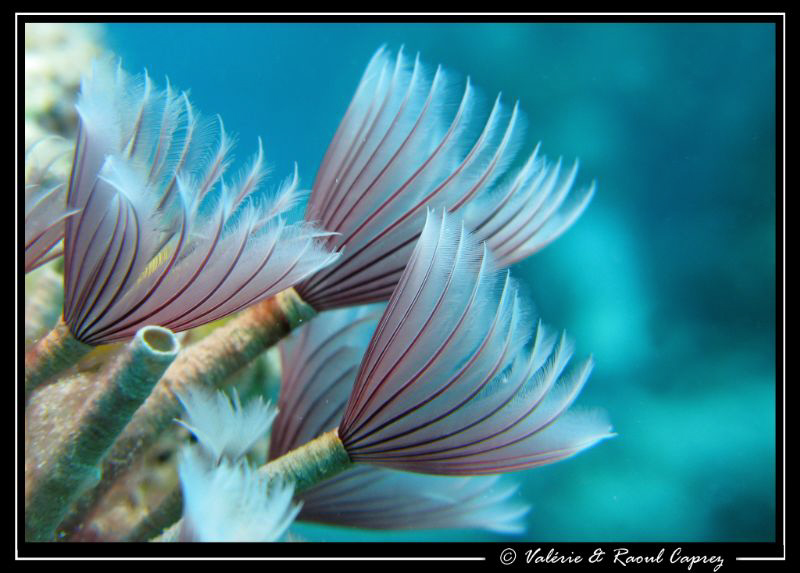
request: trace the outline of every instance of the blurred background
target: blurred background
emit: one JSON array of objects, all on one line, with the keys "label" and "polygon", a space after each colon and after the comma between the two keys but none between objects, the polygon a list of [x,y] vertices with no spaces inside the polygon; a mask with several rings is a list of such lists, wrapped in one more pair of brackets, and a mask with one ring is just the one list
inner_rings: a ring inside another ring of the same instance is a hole
[{"label": "blurred background", "polygon": [[[549,158],[580,159],[579,185],[597,184],[596,197],[576,225],[553,244],[512,270],[545,322],[566,330],[575,341],[577,356],[594,355],[596,366],[578,404],[606,409],[618,435],[567,461],[515,474],[520,497],[532,506],[524,539],[543,541],[773,541],[775,536],[775,435],[776,349],[775,29],[773,24],[560,24],[320,24],[164,24],[113,24],[77,28],[77,34],[120,56],[128,72],[147,70],[158,83],[190,90],[193,103],[206,115],[221,114],[227,130],[238,135],[237,159],[243,161],[255,152],[261,135],[275,186],[298,164],[302,187],[310,188],[320,161],[371,55],[380,45],[421,53],[422,61],[471,78],[489,104],[499,91],[507,102],[518,100],[528,119],[527,142],[519,161],[539,142]],[[499,535],[477,532],[410,532],[394,534],[298,525],[296,535],[307,540],[500,540]],[[70,58],[71,67],[85,67],[81,59]]]}]

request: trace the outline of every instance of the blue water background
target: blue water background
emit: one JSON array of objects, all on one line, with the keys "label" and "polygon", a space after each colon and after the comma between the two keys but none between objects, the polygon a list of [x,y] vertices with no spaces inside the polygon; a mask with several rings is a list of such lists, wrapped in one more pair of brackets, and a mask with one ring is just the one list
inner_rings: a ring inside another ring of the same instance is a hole
[{"label": "blue water background", "polygon": [[[519,100],[529,120],[526,153],[539,141],[548,157],[581,158],[580,185],[597,181],[597,195],[579,222],[553,245],[512,270],[546,322],[567,331],[576,341],[576,356],[593,355],[597,365],[578,404],[604,407],[619,435],[568,461],[516,474],[520,497],[533,505],[524,539],[549,541],[771,541],[775,534],[775,72],[774,25],[768,24],[361,24],[162,24],[108,25],[106,40],[131,72],[145,68],[162,84],[165,75],[175,87],[190,89],[193,102],[204,114],[221,114],[228,130],[238,134],[237,157],[243,161],[256,150],[257,136],[262,136],[275,185],[298,163],[303,187],[310,188],[319,163],[371,54],[382,44],[421,53],[424,61],[471,77],[489,103],[500,90],[507,101]],[[497,540],[500,536],[476,532],[377,533],[322,527],[300,527],[297,532],[308,540]]]}]

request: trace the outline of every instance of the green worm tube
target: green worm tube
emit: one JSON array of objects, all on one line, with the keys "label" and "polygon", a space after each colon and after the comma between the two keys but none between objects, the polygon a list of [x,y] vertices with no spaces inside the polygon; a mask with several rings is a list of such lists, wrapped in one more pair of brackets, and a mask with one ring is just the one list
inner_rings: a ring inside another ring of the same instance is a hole
[{"label": "green worm tube", "polygon": [[35,474],[26,480],[25,513],[25,538],[29,541],[52,541],[54,531],[66,514],[68,508],[87,483],[99,477],[99,464],[117,437],[177,355],[181,345],[172,332],[162,327],[148,326],[139,330],[122,355],[117,359],[109,373],[97,382],[97,387],[78,416],[73,412],[66,412],[44,461],[36,470]]},{"label": "green worm tube", "polygon": [[83,496],[65,524],[67,537],[71,535],[77,525],[94,512],[101,499],[130,467],[138,454],[151,445],[182,411],[176,393],[187,388],[202,386],[211,389],[220,388],[233,375],[302,324],[314,317],[317,311],[304,302],[293,288],[289,288],[244,310],[201,340],[185,348],[165,373],[151,394],[116,441],[104,464],[102,481],[90,492]]},{"label": "green worm tube", "polygon": [[94,347],[78,340],[73,336],[62,317],[52,330],[29,349],[25,355],[25,395],[26,401],[34,389],[47,382],[57,375],[75,364]]},{"label": "green worm tube", "polygon": [[353,464],[338,435],[338,429],[334,429],[266,464],[259,469],[259,473],[268,478],[270,483],[276,480],[286,483],[293,482],[295,486],[295,492],[300,492],[336,475],[348,468]]}]

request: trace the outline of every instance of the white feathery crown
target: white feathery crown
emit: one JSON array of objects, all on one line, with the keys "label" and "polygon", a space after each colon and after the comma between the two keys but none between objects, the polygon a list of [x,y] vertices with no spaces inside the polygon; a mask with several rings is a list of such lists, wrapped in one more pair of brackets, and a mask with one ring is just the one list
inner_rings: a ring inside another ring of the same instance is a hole
[{"label": "white feathery crown", "polygon": [[270,482],[253,469],[244,457],[257,439],[264,437],[277,413],[276,409],[267,404],[259,397],[243,407],[234,388],[232,401],[221,391],[212,393],[201,388],[179,393],[179,398],[186,411],[189,423],[178,421],[198,438],[198,444],[184,446],[180,452],[179,471],[184,503],[184,518],[177,540],[210,542],[231,541],[275,541],[281,538],[300,510],[302,504],[293,504],[294,485],[290,483]]},{"label": "white feathery crown", "polygon": [[300,504],[292,504],[294,484],[269,483],[246,463],[234,463],[223,459],[218,465],[209,466],[207,459],[198,452],[196,446],[183,448],[180,455],[179,470],[184,500],[184,519],[179,537],[179,541],[220,542],[271,542],[281,538],[300,510]]},{"label": "white feathery crown", "polygon": [[186,412],[187,421],[177,420],[180,424],[190,431],[211,454],[215,462],[219,462],[223,456],[233,461],[239,460],[254,444],[257,440],[265,435],[278,412],[259,396],[243,407],[235,387],[232,391],[232,399],[228,398],[224,392],[218,391],[213,393],[201,388],[192,388],[177,394]]}]

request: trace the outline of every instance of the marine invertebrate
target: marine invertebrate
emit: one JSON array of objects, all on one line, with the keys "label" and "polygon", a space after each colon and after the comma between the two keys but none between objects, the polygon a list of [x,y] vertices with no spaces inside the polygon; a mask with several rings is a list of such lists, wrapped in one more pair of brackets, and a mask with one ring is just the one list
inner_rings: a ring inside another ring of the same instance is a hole
[{"label": "marine invertebrate", "polygon": [[27,273],[62,254],[61,241],[63,237],[65,223],[67,219],[77,213],[77,209],[67,209],[65,200],[66,188],[62,182],[55,182],[49,173],[52,163],[58,159],[58,154],[48,158],[43,165],[39,165],[37,159],[32,157],[45,140],[41,140],[26,150],[25,156],[27,169],[25,187],[25,249],[24,268]]},{"label": "marine invertebrate", "polygon": [[571,202],[565,203],[575,179],[577,164],[564,176],[560,168],[537,156],[538,148],[516,174],[506,174],[520,146],[524,120],[517,104],[509,112],[499,95],[484,122],[469,78],[453,115],[448,119],[446,111],[456,84],[440,65],[430,77],[417,55],[412,64],[401,49],[395,58],[383,47],[374,54],[317,173],[305,217],[338,234],[325,238],[329,247],[346,251],[340,260],[300,283],[296,288],[302,299],[318,310],[384,300],[390,296],[424,224],[426,209],[444,208],[465,217],[468,228],[498,253],[498,261],[506,266],[527,257],[557,237],[582,213],[593,193],[593,186],[575,191]]},{"label": "marine invertebrate", "polygon": [[[293,482],[299,497],[310,504],[306,515],[346,524],[352,507],[358,524],[368,526],[373,516],[377,527],[401,527],[411,519],[424,526],[426,513],[432,518],[431,524],[473,523],[469,510],[484,508],[471,497],[484,492],[493,482],[459,482],[463,496],[451,492],[450,503],[413,491],[414,485],[438,489],[417,477],[406,483],[403,478],[362,470],[348,476],[354,464],[405,471],[446,476],[479,476],[504,473],[551,463],[573,455],[612,435],[610,425],[600,411],[569,411],[592,369],[590,358],[568,369],[572,352],[564,334],[557,338],[539,322],[529,349],[529,316],[508,273],[499,271],[485,243],[478,243],[456,217],[428,212],[426,224],[397,287],[365,347],[376,314],[369,309],[329,316],[325,324],[304,330],[283,353],[287,365],[278,406],[284,411],[271,438],[270,461],[259,470],[269,483]],[[513,529],[521,508],[503,508],[504,495],[488,498],[499,505],[499,529]],[[369,496],[382,491],[379,481],[395,488],[390,492],[394,502]],[[356,508],[378,503],[367,516]],[[341,515],[328,510],[335,505],[345,506]]]},{"label": "marine invertebrate", "polygon": [[[82,216],[67,226],[65,241],[65,319],[79,340],[95,344],[126,338],[135,326],[145,321],[181,330],[209,322],[280,291],[337,257],[317,247],[318,230],[303,224],[287,225],[282,217],[295,200],[297,175],[286,181],[271,203],[255,194],[264,175],[262,144],[247,170],[229,187],[222,178],[228,166],[231,143],[219,119],[219,137],[214,149],[202,143],[202,129],[185,94],[173,94],[169,84],[163,93],[155,92],[147,76],[138,88],[123,71],[99,64],[92,79],[84,83],[78,107],[82,120],[67,205],[82,209]],[[98,242],[97,237],[111,238],[110,244]],[[106,211],[113,220],[104,221]]]},{"label": "marine invertebrate", "polygon": [[416,474],[363,465],[358,465],[313,487],[298,496],[304,502],[296,520],[336,526],[345,526],[373,530],[469,529],[490,531],[495,533],[517,535],[525,532],[524,518],[530,509],[527,504],[513,501],[518,489],[500,476],[446,477]]},{"label": "marine invertebrate", "polygon": [[591,359],[567,370],[571,350],[563,334],[557,342],[540,323],[531,350],[524,350],[528,335],[524,310],[507,273],[498,273],[488,249],[443,213],[429,218],[408,264],[370,342],[339,426],[306,445],[266,466],[264,472],[281,476],[286,472],[305,487],[340,472],[355,461],[428,474],[455,475],[497,474],[553,462],[570,456],[611,435],[608,422],[601,413],[567,411],[590,374]]},{"label": "marine invertebrate", "polygon": [[277,412],[262,401],[260,396],[244,408],[234,387],[232,402],[221,392],[217,392],[212,395],[201,389],[191,389],[178,396],[186,412],[187,422],[178,422],[196,436],[217,463],[224,457],[237,461],[252,447],[254,442],[266,434]]},{"label": "marine invertebrate", "polygon": [[[165,519],[183,512],[183,520],[158,537],[160,541],[274,541],[280,539],[297,514],[301,505],[292,503],[294,484],[275,482],[269,484],[256,473],[244,456],[256,440],[267,432],[277,411],[259,398],[243,407],[236,393],[232,401],[222,392],[195,391],[180,397],[192,425],[181,422],[197,439],[197,444],[183,446],[179,456],[181,491],[169,493],[156,513]],[[145,540],[157,533],[151,520],[146,520],[129,535],[129,540]]]},{"label": "marine invertebrate", "polygon": [[[174,416],[180,398],[190,415],[185,425],[205,444],[207,453],[182,455],[181,470],[185,497],[217,484],[231,484],[233,506],[268,509],[248,492],[271,487],[285,501],[284,483],[308,500],[323,502],[353,486],[369,491],[380,482],[408,493],[409,506],[385,506],[374,527],[408,527],[412,505],[429,513],[431,528],[475,523],[470,510],[481,511],[484,502],[504,505],[510,489],[493,490],[496,478],[454,479],[450,499],[414,495],[426,477],[400,478],[393,470],[452,476],[501,473],[566,458],[609,435],[603,416],[566,412],[591,370],[591,361],[569,370],[570,346],[539,325],[532,349],[528,349],[527,314],[511,281],[500,269],[538,250],[566,229],[584,210],[594,188],[571,193],[576,167],[565,174],[534,152],[519,171],[506,173],[519,145],[522,120],[517,105],[508,111],[499,99],[475,132],[474,93],[468,80],[453,117],[442,114],[450,81],[441,68],[428,77],[417,57],[412,65],[401,52],[394,60],[383,48],[373,58],[318,173],[304,222],[288,225],[282,218],[295,200],[296,174],[270,203],[255,193],[263,176],[263,148],[231,186],[224,179],[231,145],[219,119],[217,137],[208,139],[185,94],[157,90],[146,75],[138,82],[104,62],[84,84],[78,106],[81,122],[66,207],[78,211],[65,225],[65,308],[62,323],[26,356],[26,391],[34,388],[93,345],[125,339],[138,327],[152,321],[181,331],[251,306],[177,357],[105,458],[102,484],[78,504],[71,517],[78,524],[131,461]],[[315,396],[308,406],[322,406],[299,425],[281,425],[275,439],[277,457],[256,473],[237,462],[267,421],[251,419],[246,438],[233,444],[225,417],[248,418],[237,397],[207,401],[197,389],[215,386],[318,311],[388,299],[389,303],[374,334],[358,350],[342,349],[325,366],[343,368],[341,385],[313,376],[295,398]],[[522,509],[508,506],[490,527],[511,532]],[[334,474],[360,462],[390,469],[357,469],[336,479]],[[167,498],[164,515],[171,515],[176,497]],[[292,513],[284,502],[278,516]],[[187,526],[185,539],[199,528]]]},{"label": "marine invertebrate", "polygon": [[64,324],[26,356],[26,392],[75,356],[95,345],[130,338],[144,324],[156,324],[178,331],[210,322],[283,290],[338,257],[319,246],[320,231],[302,222],[287,224],[284,217],[296,198],[297,174],[285,182],[272,201],[257,192],[264,173],[262,146],[248,167],[231,186],[224,181],[231,145],[219,118],[217,138],[209,138],[210,125],[200,123],[185,93],[177,95],[168,84],[164,92],[155,89],[147,74],[139,81],[105,60],[94,65],[92,77],[84,79],[78,104],[80,128],[67,195],[67,209],[79,212],[66,222],[64,244]]},{"label": "marine invertebrate", "polygon": [[509,265],[537,251],[565,231],[583,211],[593,195],[594,186],[572,190],[578,164],[563,174],[559,163],[551,164],[535,150],[520,170],[508,170],[520,146],[524,120],[517,104],[509,110],[498,96],[484,121],[469,80],[451,118],[446,114],[456,82],[440,66],[431,77],[418,57],[411,61],[400,51],[395,58],[383,47],[372,58],[324,158],[314,182],[304,218],[332,233],[322,239],[330,250],[343,249],[343,256],[279,295],[253,305],[179,357],[115,450],[122,453],[149,442],[152,428],[165,428],[180,409],[173,395],[176,389],[198,385],[216,386],[318,311],[389,299],[424,224],[427,208],[443,208],[462,216],[476,236],[495,250],[498,264]]},{"label": "marine invertebrate", "polygon": [[558,341],[539,323],[531,350],[523,350],[529,335],[525,310],[507,273],[498,273],[490,252],[444,216],[430,219],[365,356],[337,433],[352,460],[421,472],[450,475],[495,473],[530,467],[568,457],[609,435],[610,425],[597,413],[572,413],[567,411],[591,372],[591,359],[566,370],[572,351],[563,334]]},{"label": "marine invertebrate", "polygon": [[195,448],[186,448],[181,453],[180,472],[184,503],[184,519],[177,534],[177,541],[209,541],[266,542],[280,540],[300,509],[299,505],[292,503],[293,489],[292,484],[271,484],[267,486],[262,478],[246,464],[224,460],[218,465],[209,467]]},{"label": "marine invertebrate", "polygon": [[[521,520],[530,507],[510,500],[517,488],[513,484],[501,483],[498,476],[471,478],[440,478],[395,471],[367,465],[361,465],[299,493],[303,505],[296,519],[327,524],[380,529],[478,528],[505,533],[521,533],[524,529]],[[365,350],[383,309],[362,306],[325,312],[320,318],[306,325],[281,344],[282,361],[284,365],[278,414],[270,436],[269,459],[276,459],[335,427],[342,416]]]}]

